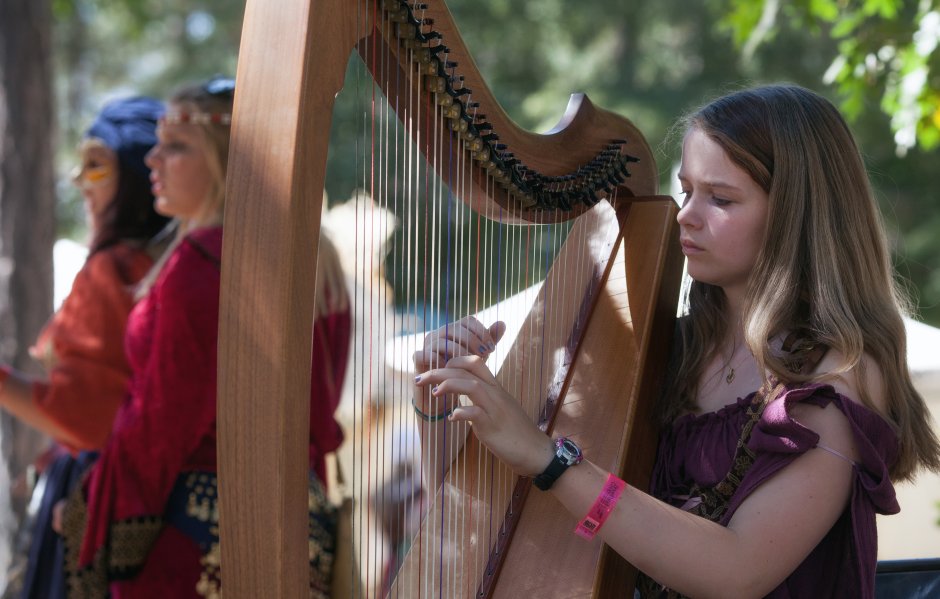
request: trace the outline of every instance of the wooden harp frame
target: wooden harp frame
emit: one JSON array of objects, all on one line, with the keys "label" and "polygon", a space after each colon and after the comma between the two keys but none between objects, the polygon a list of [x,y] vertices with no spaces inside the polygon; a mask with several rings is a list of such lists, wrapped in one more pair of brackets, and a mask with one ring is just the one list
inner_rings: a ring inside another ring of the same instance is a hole
[{"label": "wooden harp frame", "polygon": [[[242,36],[228,173],[220,314],[218,412],[221,551],[227,597],[305,597],[308,591],[307,502],[309,394],[315,270],[326,159],[334,98],[342,87],[348,59],[361,37],[361,6],[383,8],[371,0],[247,0]],[[650,406],[658,392],[674,321],[681,263],[676,236],[674,200],[656,194],[658,174],[652,154],[639,131],[625,119],[594,107],[582,96],[575,97],[561,124],[548,134],[532,134],[516,127],[494,101],[462,44],[446,8],[434,13],[434,29],[444,32],[451,55],[461,62],[461,73],[504,143],[533,168],[551,175],[567,173],[592,160],[597,151],[596,132],[628,140],[629,152],[639,159],[617,194],[616,213],[621,225],[601,287],[606,291],[595,305],[580,348],[591,347],[592,363],[583,367],[606,375],[590,391],[610,398],[612,408],[601,421],[618,422],[601,435],[608,439],[606,454],[589,455],[644,488],[656,446]],[[630,568],[598,540],[587,545],[579,539],[580,547],[561,550],[584,556],[588,579],[575,583],[580,596],[605,597],[629,584]],[[522,589],[530,576],[550,576],[554,561],[548,556],[526,574],[511,554],[509,565]],[[397,40],[382,26],[367,32],[373,52],[396,52]],[[556,514],[561,508],[546,495],[533,495],[530,506]],[[560,415],[557,427],[595,426],[601,423],[573,420]],[[571,532],[542,527],[543,539],[566,535],[573,538]],[[574,369],[565,385],[570,388],[588,377]],[[494,594],[501,596],[519,592],[502,585]],[[511,212],[526,221],[525,207]],[[469,180],[481,179],[470,165]],[[539,544],[538,534],[524,541]]]}]

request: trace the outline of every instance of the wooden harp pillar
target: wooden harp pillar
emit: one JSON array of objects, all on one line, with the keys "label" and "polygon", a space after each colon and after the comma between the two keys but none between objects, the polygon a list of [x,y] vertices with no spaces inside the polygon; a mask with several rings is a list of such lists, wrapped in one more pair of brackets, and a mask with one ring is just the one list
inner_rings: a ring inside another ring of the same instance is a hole
[{"label": "wooden harp pillar", "polygon": [[[369,39],[370,52],[361,54],[374,73],[381,63],[404,65],[398,41],[382,17],[389,2],[334,0],[247,0],[240,55],[228,174],[222,269],[218,402],[220,533],[226,597],[306,597],[308,592],[307,477],[311,329],[323,182],[334,99],[342,86],[348,58],[362,39]],[[464,82],[485,107],[491,126],[530,168],[558,176],[591,162],[598,151],[596,133],[625,138],[637,162],[616,193],[617,201],[607,215],[620,225],[607,243],[607,255],[582,336],[569,374],[559,385],[582,400],[580,406],[564,402],[549,426],[574,435],[589,433],[605,441],[590,456],[643,487],[655,447],[649,412],[656,397],[674,318],[681,262],[674,225],[675,207],[671,198],[656,196],[656,165],[641,133],[626,120],[593,107],[580,97],[556,129],[543,136],[520,131],[503,113],[476,72],[445,7],[435,0],[427,2],[453,56],[462,54]],[[550,496],[532,494],[502,568],[523,584],[530,575],[531,549],[545,544],[527,523],[539,510],[557,513]],[[604,597],[612,589],[623,588],[630,573],[597,541],[590,551],[568,545],[566,551],[588,556],[590,580],[576,583],[586,596]],[[512,210],[513,191],[489,185],[487,174],[467,161],[466,179],[477,189],[474,202],[503,205],[511,219],[525,220],[525,209]],[[614,407],[587,411],[588,397],[608,397]],[[496,597],[514,593],[509,587],[494,587]]]}]

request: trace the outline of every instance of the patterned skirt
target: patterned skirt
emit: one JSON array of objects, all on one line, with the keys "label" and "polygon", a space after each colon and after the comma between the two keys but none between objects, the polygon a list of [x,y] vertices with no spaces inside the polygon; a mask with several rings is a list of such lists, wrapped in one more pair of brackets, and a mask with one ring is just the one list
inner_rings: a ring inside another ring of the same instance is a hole
[{"label": "patterned skirt", "polygon": [[[139,597],[144,592],[159,596],[220,598],[221,594],[222,576],[220,571],[218,482],[215,472],[184,472],[178,476],[162,518],[140,518],[112,524],[108,550],[97,556],[92,566],[79,569],[71,555],[69,537],[75,538],[76,529],[83,531],[76,517],[65,523],[69,598],[92,599],[115,597]],[[337,510],[327,499],[323,485],[312,471],[308,480],[310,599],[329,599],[336,542]],[[186,574],[180,580],[170,581],[157,573],[169,571]],[[198,554],[198,563],[156,564],[150,560],[195,562]],[[76,515],[78,511],[70,507],[69,511]]]}]

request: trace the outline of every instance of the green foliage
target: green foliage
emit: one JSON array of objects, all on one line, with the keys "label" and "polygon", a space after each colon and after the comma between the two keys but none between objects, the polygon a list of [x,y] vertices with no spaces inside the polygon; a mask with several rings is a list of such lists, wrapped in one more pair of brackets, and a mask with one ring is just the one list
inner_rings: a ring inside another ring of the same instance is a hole
[{"label": "green foliage", "polygon": [[719,23],[719,29],[729,31],[735,44],[740,47],[744,46],[750,37],[751,32],[755,30],[763,14],[763,3],[749,0],[730,0],[731,8]]},{"label": "green foliage", "polygon": [[[940,17],[937,0],[922,0],[916,3],[899,0],[801,0],[787,5],[786,22],[778,23],[774,19],[774,27],[802,27],[807,24],[827,30],[832,39],[841,41],[824,80],[836,84],[847,116],[853,119],[859,118],[873,93],[881,95],[881,108],[890,116],[898,150],[903,153],[917,144],[929,151],[940,145],[940,72],[937,67],[938,55],[935,50],[940,39]],[[743,46],[758,30],[758,15],[762,15],[767,7],[776,4],[776,0],[729,0],[727,14],[722,20],[737,45]]]},{"label": "green foliage", "polygon": [[75,238],[82,238],[84,226],[80,195],[69,183],[67,174],[75,163],[74,149],[81,135],[102,103],[110,97],[135,93],[164,97],[177,85],[219,73],[234,74],[245,0],[53,0],[55,79],[60,137],[56,145],[60,196],[59,234]]},{"label": "green foliage", "polygon": [[[668,191],[678,148],[670,129],[677,117],[717,94],[747,84],[785,80],[807,86],[840,102],[864,151],[888,224],[899,271],[914,283],[923,319],[940,326],[940,221],[940,198],[935,194],[936,149],[940,141],[940,82],[937,51],[925,52],[932,39],[922,30],[940,0],[709,0],[700,3],[683,0],[614,0],[513,2],[509,0],[447,0],[476,63],[499,101],[518,124],[534,130],[548,130],[562,116],[570,93],[586,92],[597,105],[631,117],[657,152],[663,189]],[[131,90],[163,96],[180,83],[219,73],[234,73],[245,0],[53,0],[63,173],[69,169],[75,140],[106,96]],[[355,83],[369,81],[353,59],[345,88],[336,102],[326,185],[331,201],[342,201],[363,185],[361,168],[368,152],[356,135],[369,110],[354,98]],[[905,83],[920,77],[923,83],[914,94],[906,91]]]}]

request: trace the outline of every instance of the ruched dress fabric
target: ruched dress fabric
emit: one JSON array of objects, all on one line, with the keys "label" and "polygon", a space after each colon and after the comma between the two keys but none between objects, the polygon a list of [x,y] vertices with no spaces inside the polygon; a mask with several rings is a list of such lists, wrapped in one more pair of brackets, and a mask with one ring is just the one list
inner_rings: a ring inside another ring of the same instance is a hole
[{"label": "ruched dress fabric", "polygon": [[[217,596],[219,580],[216,557],[218,549],[216,422],[217,354],[222,228],[214,227],[191,232],[173,252],[147,296],[139,302],[130,316],[126,345],[133,372],[129,394],[118,414],[112,436],[89,475],[83,492],[71,495],[64,519],[70,597],[152,598]],[[322,480],[325,454],[338,448],[343,436],[334,416],[347,357],[332,349],[349,347],[350,319],[348,311],[316,320],[314,330],[314,370],[311,393],[310,469]]]},{"label": "ruched dress fabric", "polygon": [[[778,599],[814,597],[863,599],[873,597],[877,554],[876,514],[893,514],[899,511],[889,471],[897,456],[899,439],[887,421],[862,405],[839,394],[829,385],[803,383],[787,386],[777,398],[766,406],[749,439],[748,446],[756,456],[719,523],[727,526],[740,505],[762,484],[806,452],[816,447],[820,437],[791,416],[792,405],[800,403],[824,407],[832,405],[844,413],[851,426],[860,458],[855,464],[851,495],[848,505],[834,526],[794,572],[766,597]],[[695,499],[688,497],[693,486],[710,487],[721,481],[730,470],[742,429],[748,419],[747,410],[753,394],[714,412],[682,415],[662,433],[651,483],[651,495],[680,508],[688,510]]]}]

